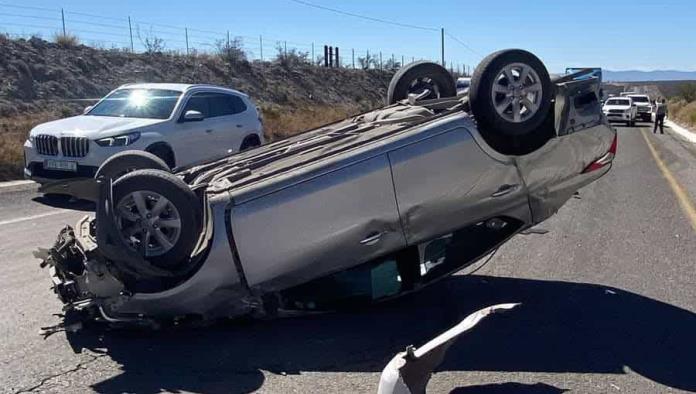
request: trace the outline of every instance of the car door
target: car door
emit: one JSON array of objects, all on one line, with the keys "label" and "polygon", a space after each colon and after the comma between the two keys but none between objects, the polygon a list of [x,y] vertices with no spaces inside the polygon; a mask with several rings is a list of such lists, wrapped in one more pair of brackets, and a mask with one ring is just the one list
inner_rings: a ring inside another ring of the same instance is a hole
[{"label": "car door", "polygon": [[216,93],[209,94],[210,105],[212,133],[221,155],[237,152],[242,143],[243,138],[247,135],[252,133],[249,127],[250,123],[246,118],[246,106],[239,96],[232,93]]},{"label": "car door", "polygon": [[346,269],[403,248],[405,243],[396,204],[389,162],[385,154],[303,179],[295,184],[257,198],[235,205],[230,212],[232,233],[247,282],[251,286],[268,290],[278,290],[299,284],[315,278]]},{"label": "car door", "polygon": [[482,149],[469,131],[461,126],[443,132],[392,151],[388,154],[391,164],[397,201],[406,238],[410,245],[426,241],[488,218],[505,214],[527,221],[529,217],[529,207],[526,192],[513,160],[502,156],[494,158]]},{"label": "car door", "polygon": [[[175,153],[177,166],[184,166],[210,158],[216,157],[220,155],[220,149],[215,139],[214,128],[214,121],[211,117],[209,94],[208,92],[196,92],[187,97],[174,130],[171,131],[170,143],[174,149]],[[199,120],[189,121],[184,118],[187,111],[198,111],[203,115],[203,119]]]}]

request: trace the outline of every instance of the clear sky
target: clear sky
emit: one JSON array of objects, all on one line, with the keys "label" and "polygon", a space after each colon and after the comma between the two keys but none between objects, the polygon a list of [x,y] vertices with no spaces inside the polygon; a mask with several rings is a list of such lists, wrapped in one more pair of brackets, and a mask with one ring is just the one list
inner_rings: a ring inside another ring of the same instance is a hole
[{"label": "clear sky", "polygon": [[[530,0],[526,1],[498,0],[442,0],[396,1],[356,0],[350,1],[302,0],[317,5],[396,22],[437,29],[441,27],[473,50],[468,49],[448,36],[446,40],[446,59],[456,65],[476,65],[483,55],[498,49],[517,47],[530,50],[540,56],[551,71],[561,71],[567,66],[598,66],[614,70],[637,69],[643,70],[662,69],[696,70],[696,0]],[[134,30],[140,30],[141,37],[150,34],[162,37],[169,49],[185,48],[185,32],[168,26],[189,27],[189,40],[192,47],[211,48],[216,38],[224,36],[228,30],[232,36],[242,36],[245,47],[259,57],[259,35],[263,35],[264,57],[272,55],[277,41],[287,41],[287,46],[309,51],[315,42],[317,56],[321,45],[330,44],[340,47],[344,59],[350,59],[351,47],[361,56],[367,50],[373,53],[383,52],[383,57],[440,59],[440,32],[399,26],[360,19],[306,6],[290,0],[232,0],[224,1],[202,0],[129,0],[107,1],[81,0],[26,0],[19,2],[0,0],[0,29],[17,34],[39,33],[48,39],[61,28],[60,8],[65,8],[67,29],[74,32],[85,42],[100,42],[107,46],[129,46],[127,16],[132,17]],[[46,10],[19,8],[15,6],[46,8]],[[136,31],[135,46],[139,45]]]}]

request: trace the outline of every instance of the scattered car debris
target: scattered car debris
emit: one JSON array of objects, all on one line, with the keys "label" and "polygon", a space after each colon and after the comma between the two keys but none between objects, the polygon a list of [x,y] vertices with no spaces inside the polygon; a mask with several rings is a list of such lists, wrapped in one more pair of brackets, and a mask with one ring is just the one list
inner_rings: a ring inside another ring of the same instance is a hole
[{"label": "scattered car debris", "polygon": [[443,360],[450,346],[457,340],[460,335],[476,326],[480,321],[491,314],[510,310],[519,305],[517,302],[490,306],[479,310],[469,315],[458,324],[428,342],[419,348],[408,346],[404,352],[398,353],[387,365],[382,372],[379,383],[378,394],[418,394],[426,392],[426,387],[434,370]]}]

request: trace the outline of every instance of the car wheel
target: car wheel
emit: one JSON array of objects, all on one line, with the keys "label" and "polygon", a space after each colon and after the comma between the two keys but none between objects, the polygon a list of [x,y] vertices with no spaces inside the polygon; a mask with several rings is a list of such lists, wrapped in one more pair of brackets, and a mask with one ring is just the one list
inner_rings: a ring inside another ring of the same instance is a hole
[{"label": "car wheel", "polygon": [[496,149],[507,154],[524,154],[539,147],[555,134],[553,130],[553,120],[552,101],[555,93],[547,69],[537,57],[527,51],[516,49],[494,52],[482,60],[473,74],[469,94],[472,112],[482,136]]},{"label": "car wheel", "polygon": [[109,178],[114,180],[132,171],[144,169],[153,169],[170,172],[170,168],[162,159],[151,153],[143,151],[132,150],[120,152],[114,155],[105,160],[95,174],[95,178],[104,177]]},{"label": "car wheel", "polygon": [[114,184],[114,214],[116,226],[125,245],[138,253],[152,264],[162,268],[178,268],[187,261],[198,240],[202,219],[200,203],[195,195],[183,181],[169,172],[158,170],[146,169],[131,172],[119,178]]},{"label": "car wheel", "polygon": [[454,79],[447,69],[436,63],[425,61],[419,61],[407,65],[403,67],[394,75],[389,84],[387,98],[387,104],[393,104],[401,100],[408,98],[409,94],[423,95],[422,99],[432,99],[456,96],[456,88]]}]

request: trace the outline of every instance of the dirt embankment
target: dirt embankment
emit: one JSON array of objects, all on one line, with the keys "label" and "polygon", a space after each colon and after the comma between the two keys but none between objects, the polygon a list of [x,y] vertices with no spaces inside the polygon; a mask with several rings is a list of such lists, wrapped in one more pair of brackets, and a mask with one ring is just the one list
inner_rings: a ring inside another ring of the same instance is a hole
[{"label": "dirt embankment", "polygon": [[115,88],[126,83],[151,82],[208,83],[234,88],[249,94],[263,111],[267,138],[277,139],[381,105],[392,73],[378,70],[328,69],[309,64],[302,56],[291,54],[286,58],[265,62],[256,61],[250,62],[238,56],[200,54],[188,56],[173,53],[159,54],[134,54],[118,50],[104,50],[81,45],[65,47],[36,38],[28,40],[13,40],[0,35],[0,180],[21,178],[22,158],[21,147],[29,130],[39,123],[80,113],[82,109]]}]

